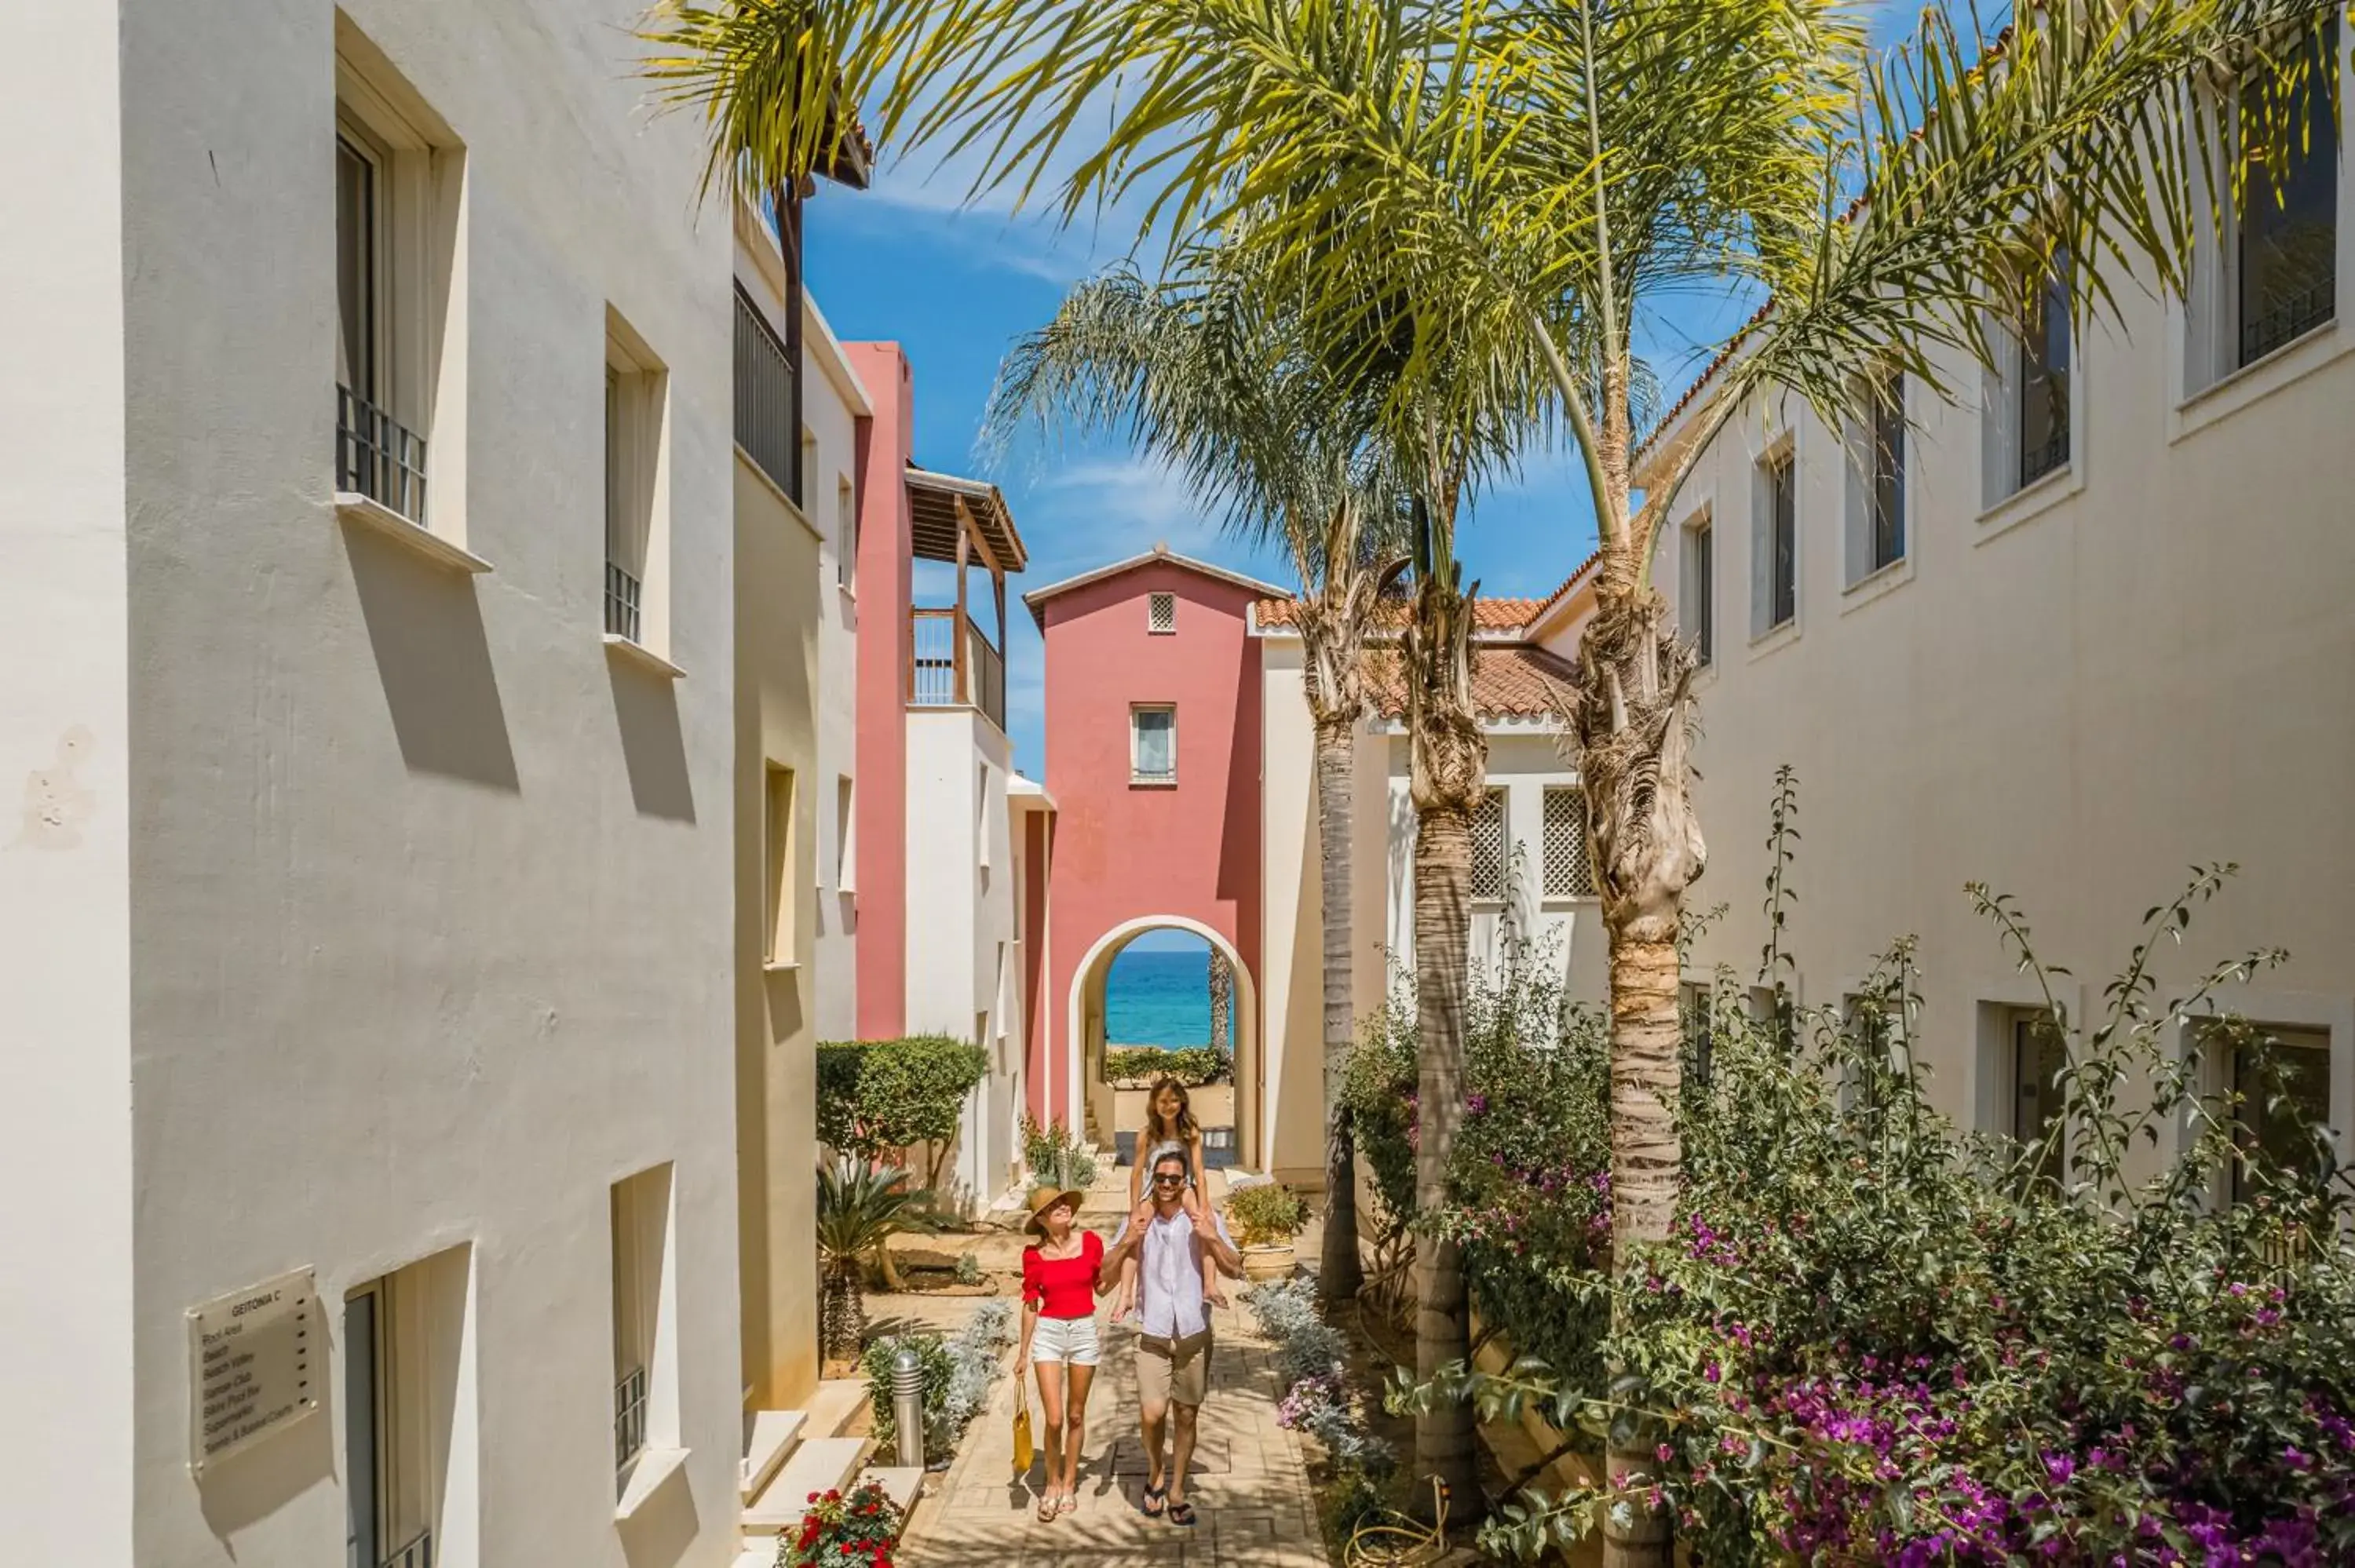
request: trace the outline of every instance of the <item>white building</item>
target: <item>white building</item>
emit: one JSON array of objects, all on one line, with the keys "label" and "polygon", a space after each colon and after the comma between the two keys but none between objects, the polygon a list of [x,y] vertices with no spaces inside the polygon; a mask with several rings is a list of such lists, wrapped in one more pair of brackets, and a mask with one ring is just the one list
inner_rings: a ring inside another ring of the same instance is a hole
[{"label": "white building", "polygon": [[857,1036],[857,719],[858,471],[873,408],[840,344],[812,298],[805,293],[805,420],[818,476],[817,522],[824,530],[815,652],[817,673],[816,787],[819,800],[815,947],[815,1036],[819,1041],[847,1041]]},{"label": "white building", "polygon": [[[2355,264],[2355,188],[2326,123],[2293,161],[2284,207],[2267,192],[2200,260],[2188,302],[2127,285],[2115,291],[2124,317],[2073,332],[2062,311],[2009,347],[2000,375],[1949,363],[1958,401],[1902,383],[1863,393],[1845,430],[1791,406],[1738,410],[1678,495],[1656,577],[1702,652],[1698,796],[1710,861],[1687,907],[1728,909],[1691,951],[1691,981],[1725,964],[1746,981],[1759,967],[1769,802],[1778,765],[1796,768],[1800,832],[1789,920],[1802,1004],[1840,1007],[1894,937],[1919,935],[1923,1006],[1913,1045],[1941,1107],[1964,1125],[2024,1136],[2053,1110],[2030,1022],[2042,997],[1963,892],[1975,880],[2016,898],[2074,1017],[2098,1014],[2104,983],[2126,966],[2145,910],[2181,891],[2194,864],[2237,861],[2241,873],[2154,961],[2163,997],[2184,992],[2212,962],[2278,944],[2290,960],[2218,1001],[2276,1029],[2302,1064],[2302,1093],[2340,1129],[2355,1126],[2355,833],[2344,800],[2355,751],[2355,453],[2346,426],[2355,397],[2355,330],[2336,316],[2337,284]],[[1706,381],[1670,419],[1671,433],[1707,403]],[[2220,1088],[2233,1065],[2203,1065]]]},{"label": "white building", "polygon": [[731,946],[730,226],[695,218],[700,127],[687,117],[647,121],[627,52],[634,4],[38,5],[0,65],[0,115],[27,148],[0,178],[0,286],[12,351],[0,389],[0,560],[19,594],[0,682],[0,750],[25,804],[0,837],[0,994],[7,999],[0,1170],[11,1192],[0,1327],[19,1364],[21,1419],[0,1442],[10,1562],[121,1567],[724,1563],[736,1554],[741,1426],[730,952]]}]

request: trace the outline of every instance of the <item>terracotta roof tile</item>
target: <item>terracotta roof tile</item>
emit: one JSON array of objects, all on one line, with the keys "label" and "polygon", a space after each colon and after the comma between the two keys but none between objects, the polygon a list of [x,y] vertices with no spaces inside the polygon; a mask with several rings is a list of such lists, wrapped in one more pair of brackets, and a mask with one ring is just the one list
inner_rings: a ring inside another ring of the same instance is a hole
[{"label": "terracotta roof tile", "polygon": [[[1482,598],[1473,600],[1473,625],[1478,632],[1514,632],[1528,625],[1548,600],[1531,598]],[[1295,624],[1293,597],[1261,599],[1255,605],[1256,619],[1261,627],[1287,627]],[[1378,614],[1377,630],[1394,630],[1404,625],[1411,607],[1406,599],[1385,599]]]},{"label": "terracotta roof tile", "polygon": [[[1476,712],[1482,718],[1540,718],[1553,715],[1550,683],[1573,687],[1577,672],[1566,662],[1531,644],[1476,645],[1473,650],[1473,694]],[[1399,653],[1391,648],[1369,650],[1365,656],[1365,667],[1376,712],[1384,719],[1396,720],[1404,717],[1405,694]]]}]

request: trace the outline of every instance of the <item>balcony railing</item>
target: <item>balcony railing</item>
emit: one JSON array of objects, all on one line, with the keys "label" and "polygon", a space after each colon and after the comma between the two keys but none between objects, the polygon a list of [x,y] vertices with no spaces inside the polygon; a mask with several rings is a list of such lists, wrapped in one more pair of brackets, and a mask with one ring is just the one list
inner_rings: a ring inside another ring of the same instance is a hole
[{"label": "balcony railing", "polygon": [[423,523],[425,496],[425,441],[349,387],[338,384],[336,459],[336,489],[358,493],[415,522]]},{"label": "balcony railing", "polygon": [[763,472],[798,505],[804,503],[799,468],[800,450],[794,398],[795,368],[783,343],[741,286],[735,293],[734,372],[734,440]]},{"label": "balcony railing", "polygon": [[1003,729],[1006,722],[1004,655],[972,620],[953,609],[917,609],[911,610],[911,652],[909,703],[914,706],[974,706]]},{"label": "balcony railing", "polygon": [[430,1531],[421,1531],[402,1547],[382,1560],[378,1568],[432,1568],[434,1559]]},{"label": "balcony railing", "polygon": [[647,1376],[645,1369],[637,1369],[625,1375],[614,1387],[614,1436],[616,1470],[622,1469],[645,1446],[647,1425]]},{"label": "balcony railing", "polygon": [[2068,432],[2063,430],[2040,445],[2025,450],[2022,455],[2020,484],[2023,489],[2069,461],[2070,440]]},{"label": "balcony railing", "polygon": [[642,585],[639,578],[623,567],[609,560],[606,566],[605,585],[605,630],[608,634],[622,637],[634,643],[640,641]]},{"label": "balcony railing", "polygon": [[2242,326],[2240,337],[2240,365],[2247,366],[2331,320],[2335,314],[2335,279],[2326,278],[2309,288],[2268,301],[2270,308]]}]

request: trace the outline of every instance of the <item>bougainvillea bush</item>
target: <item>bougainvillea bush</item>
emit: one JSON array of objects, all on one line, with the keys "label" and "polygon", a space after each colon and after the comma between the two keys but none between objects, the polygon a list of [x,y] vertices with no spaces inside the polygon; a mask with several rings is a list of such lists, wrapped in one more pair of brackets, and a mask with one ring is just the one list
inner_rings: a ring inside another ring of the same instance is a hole
[{"label": "bougainvillea bush", "polygon": [[[1778,1005],[1761,1024],[1729,976],[1690,1022],[1682,1123],[1687,1178],[1674,1243],[1613,1274],[1600,1024],[1508,976],[1482,1004],[1521,1029],[1518,1050],[1474,1049],[1451,1208],[1420,1221],[1464,1238],[1476,1306],[1521,1358],[1504,1375],[1448,1378],[1402,1398],[1465,1387],[1492,1418],[1535,1407],[1579,1450],[1599,1455],[1614,1424],[1654,1448],[1661,1498],[1696,1563],[2276,1564],[2296,1568],[2355,1562],[2355,1264],[2344,1241],[2350,1181],[2320,1128],[2271,1137],[2294,1105],[2266,1089],[2268,1045],[2229,1012],[2229,986],[2279,959],[2264,952],[2225,964],[2181,999],[2162,999],[2147,966],[2222,882],[2222,867],[2149,916],[2149,937],[2090,1021],[2055,1006],[2066,1120],[2027,1149],[1961,1133],[1936,1112],[1902,1043],[1922,1028],[1908,943],[1887,954],[1863,1001],[1836,1017]],[[1601,1498],[1527,1491],[1500,1508],[1484,1536],[1490,1550],[1530,1556],[1592,1530]],[[2250,1053],[2273,1153],[2237,1136],[2251,1109],[2214,1088],[2213,1054],[2236,1044]],[[2041,975],[2016,910],[1981,892],[1980,906],[2031,975]],[[1378,1033],[1360,1053],[1365,1077],[1388,1045]]]},{"label": "bougainvillea bush", "polygon": [[847,1494],[837,1490],[810,1494],[802,1523],[793,1534],[782,1538],[778,1557],[779,1568],[893,1568],[895,1548],[903,1522],[902,1511],[878,1482],[867,1481]]}]

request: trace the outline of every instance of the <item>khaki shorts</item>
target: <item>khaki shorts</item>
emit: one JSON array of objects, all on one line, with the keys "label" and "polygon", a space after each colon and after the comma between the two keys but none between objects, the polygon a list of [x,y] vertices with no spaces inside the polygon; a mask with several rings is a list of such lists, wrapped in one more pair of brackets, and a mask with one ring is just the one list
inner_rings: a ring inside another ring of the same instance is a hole
[{"label": "khaki shorts", "polygon": [[1176,1340],[1139,1334],[1136,1339],[1136,1373],[1140,1404],[1146,1406],[1173,1404],[1198,1407],[1206,1401],[1212,1334],[1207,1328],[1198,1334]]}]

